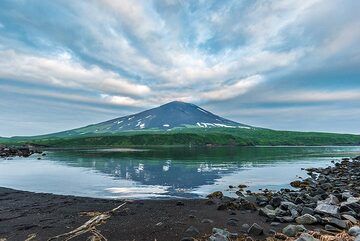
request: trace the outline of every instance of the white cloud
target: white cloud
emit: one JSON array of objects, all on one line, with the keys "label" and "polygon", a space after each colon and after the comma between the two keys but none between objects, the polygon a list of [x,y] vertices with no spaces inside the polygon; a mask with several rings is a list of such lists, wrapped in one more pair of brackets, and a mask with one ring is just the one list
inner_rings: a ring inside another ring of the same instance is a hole
[{"label": "white cloud", "polygon": [[0,61],[0,78],[50,85],[78,89],[86,89],[95,91],[133,95],[142,95],[150,93],[150,89],[148,86],[139,84],[132,83],[126,79],[123,78],[116,73],[111,71],[104,70],[97,66],[90,66],[86,67],[72,59],[69,54],[63,53],[56,56],[37,56],[20,53],[10,50],[0,51],[1,58]]},{"label": "white cloud", "polygon": [[263,77],[259,75],[254,75],[256,76],[251,76],[247,78],[236,81],[234,84],[230,85],[223,86],[219,86],[217,90],[215,90],[207,92],[201,94],[201,97],[210,100],[224,100],[236,97],[245,93],[263,81]]}]

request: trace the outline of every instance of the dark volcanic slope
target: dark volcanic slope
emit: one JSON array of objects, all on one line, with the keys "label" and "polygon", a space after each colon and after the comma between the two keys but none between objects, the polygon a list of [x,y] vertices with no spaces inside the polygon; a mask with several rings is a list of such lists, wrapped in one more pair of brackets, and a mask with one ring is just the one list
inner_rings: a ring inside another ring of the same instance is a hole
[{"label": "dark volcanic slope", "polygon": [[174,101],[155,108],[144,111],[139,113],[118,118],[97,124],[92,125],[85,127],[64,132],[58,134],[67,135],[65,136],[77,135],[103,133],[116,133],[125,131],[144,130],[166,130],[175,128],[188,127],[211,128],[217,127],[240,128],[251,128],[249,126],[232,121],[213,114],[193,104],[176,101]]}]

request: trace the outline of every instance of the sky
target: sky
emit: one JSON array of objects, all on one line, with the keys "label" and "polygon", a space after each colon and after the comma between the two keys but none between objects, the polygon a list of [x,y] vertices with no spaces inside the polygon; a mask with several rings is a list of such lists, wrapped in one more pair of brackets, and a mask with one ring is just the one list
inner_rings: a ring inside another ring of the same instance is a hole
[{"label": "sky", "polygon": [[0,0],[0,136],[29,135],[43,134],[75,128],[142,111],[175,100],[194,103],[214,113],[241,123],[273,129],[349,133],[360,133],[360,1],[320,0],[259,1],[217,0],[188,1],[182,0],[78,0]]}]

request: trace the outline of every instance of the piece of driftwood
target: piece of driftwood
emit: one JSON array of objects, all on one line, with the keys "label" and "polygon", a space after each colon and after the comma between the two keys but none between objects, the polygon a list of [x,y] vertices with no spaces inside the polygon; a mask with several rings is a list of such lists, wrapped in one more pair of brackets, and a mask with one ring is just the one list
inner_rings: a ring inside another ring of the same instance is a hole
[{"label": "piece of driftwood", "polygon": [[93,241],[107,241],[107,239],[101,234],[99,230],[97,230],[97,226],[101,225],[102,224],[108,219],[112,216],[111,215],[126,204],[126,202],[109,211],[101,213],[96,215],[79,227],[69,232],[52,237],[48,239],[48,241],[52,240],[63,239],[61,240],[67,241],[72,239],[80,235],[88,233],[92,235],[90,236],[89,236],[88,240]]}]

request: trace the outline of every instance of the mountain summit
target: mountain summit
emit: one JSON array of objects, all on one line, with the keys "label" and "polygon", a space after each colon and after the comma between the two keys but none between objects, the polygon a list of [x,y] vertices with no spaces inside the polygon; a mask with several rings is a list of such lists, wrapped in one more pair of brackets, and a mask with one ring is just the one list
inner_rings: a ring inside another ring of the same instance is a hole
[{"label": "mountain summit", "polygon": [[214,128],[218,127],[229,128],[250,128],[250,126],[238,123],[218,116],[194,104],[177,101],[173,101],[155,108],[151,109],[135,114],[114,119],[104,122],[76,129],[70,131],[66,131],[67,135],[106,133],[116,133],[126,131],[153,130],[168,130],[176,128]]}]

